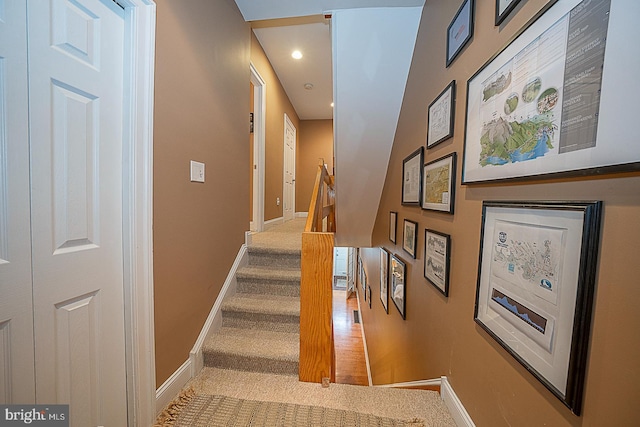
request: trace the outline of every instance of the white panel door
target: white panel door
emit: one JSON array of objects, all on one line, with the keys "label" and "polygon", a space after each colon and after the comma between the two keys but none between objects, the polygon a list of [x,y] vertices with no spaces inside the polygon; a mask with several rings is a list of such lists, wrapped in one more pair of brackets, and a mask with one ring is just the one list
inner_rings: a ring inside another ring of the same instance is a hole
[{"label": "white panel door", "polygon": [[121,11],[112,1],[87,0],[36,0],[28,3],[31,167],[32,184],[32,241],[35,345],[36,399],[38,403],[69,403],[72,426],[123,426],[127,424],[126,376],[124,336],[122,208],[123,64],[124,24]]},{"label": "white panel door", "polygon": [[285,118],[284,159],[284,184],[283,207],[283,216],[285,221],[293,219],[295,211],[295,157],[296,135],[296,128],[285,113]]},{"label": "white panel door", "polygon": [[35,402],[32,300],[29,177],[27,50],[26,5],[24,1],[0,0],[0,404]]}]

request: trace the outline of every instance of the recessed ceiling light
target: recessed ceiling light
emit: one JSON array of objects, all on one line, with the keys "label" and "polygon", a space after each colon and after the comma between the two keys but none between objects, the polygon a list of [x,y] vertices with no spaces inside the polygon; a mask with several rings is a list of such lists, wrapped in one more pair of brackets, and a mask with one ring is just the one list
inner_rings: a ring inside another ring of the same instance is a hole
[{"label": "recessed ceiling light", "polygon": [[303,55],[302,54],[299,50],[296,50],[292,52],[291,56],[295,59],[301,59]]},{"label": "recessed ceiling light", "polygon": [[312,90],[314,86],[312,85],[314,84],[309,83],[305,83],[304,86],[305,89],[308,90]]}]

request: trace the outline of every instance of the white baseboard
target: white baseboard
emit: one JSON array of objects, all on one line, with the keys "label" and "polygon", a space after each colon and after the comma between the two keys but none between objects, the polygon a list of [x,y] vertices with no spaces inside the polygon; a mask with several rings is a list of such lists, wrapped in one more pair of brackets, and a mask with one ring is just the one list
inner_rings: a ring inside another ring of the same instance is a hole
[{"label": "white baseboard", "polygon": [[284,224],[284,217],[278,217],[280,218],[275,218],[264,222],[264,230],[266,230],[269,228],[268,227],[276,225]]},{"label": "white baseboard", "polygon": [[[247,250],[247,245],[243,244],[240,249],[214,304],[196,341],[190,353],[191,369],[191,376],[194,377],[202,370],[204,362],[203,359],[202,348],[207,338],[222,327],[221,306],[227,296],[231,296],[235,294],[236,286],[236,273],[238,269],[248,263]],[[248,238],[246,234],[245,238]]]},{"label": "white baseboard", "polygon": [[425,386],[431,387],[435,386],[440,387],[442,379],[438,378],[439,379],[421,380],[407,382],[395,383],[387,384],[375,385],[375,387],[404,388],[409,387],[427,387]]},{"label": "white baseboard", "polygon": [[458,427],[476,427],[473,421],[452,388],[446,376],[442,376],[441,379],[441,397],[449,410],[455,422]]},{"label": "white baseboard", "polygon": [[308,216],[308,212],[296,212],[295,214],[295,218],[307,218]]},{"label": "white baseboard", "polygon": [[155,410],[157,415],[176,397],[191,378],[191,361],[187,359],[156,391],[156,406]]}]

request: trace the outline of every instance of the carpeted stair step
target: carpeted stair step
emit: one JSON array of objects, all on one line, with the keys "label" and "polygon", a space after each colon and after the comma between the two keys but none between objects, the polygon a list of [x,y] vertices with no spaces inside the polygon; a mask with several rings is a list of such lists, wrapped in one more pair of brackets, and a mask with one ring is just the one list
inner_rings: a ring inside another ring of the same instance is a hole
[{"label": "carpeted stair step", "polygon": [[277,266],[281,268],[300,269],[301,249],[281,248],[258,246],[254,246],[252,245],[248,247],[249,261],[249,266],[259,266],[272,267]]},{"label": "carpeted stair step", "polygon": [[278,374],[297,375],[299,366],[299,335],[295,333],[290,333],[232,328],[223,326],[220,330],[206,341],[203,350],[204,362],[205,366],[227,369]]},{"label": "carpeted stair step", "polygon": [[253,294],[262,294],[299,297],[300,293],[300,269],[284,269],[272,266],[271,267],[249,266],[238,269],[236,274],[237,286],[237,291],[242,293]]},{"label": "carpeted stair step", "polygon": [[300,303],[298,297],[258,294],[257,295],[238,293],[222,304],[222,318],[224,327],[244,328],[261,330],[297,333],[299,329]]}]

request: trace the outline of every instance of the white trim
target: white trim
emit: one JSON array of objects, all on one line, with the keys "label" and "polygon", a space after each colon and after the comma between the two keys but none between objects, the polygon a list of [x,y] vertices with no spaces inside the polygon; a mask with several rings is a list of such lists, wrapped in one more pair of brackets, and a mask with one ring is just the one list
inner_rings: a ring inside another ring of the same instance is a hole
[{"label": "white trim", "polygon": [[[176,397],[191,378],[190,374],[191,368],[191,361],[187,360],[159,387],[156,393],[156,399],[155,416],[159,415],[162,410]],[[150,425],[148,424],[138,424],[141,425]]]},{"label": "white trim", "polygon": [[368,386],[372,386],[373,382],[372,381],[372,377],[369,358],[364,327],[362,312],[360,302],[360,298],[359,293],[356,288],[356,293],[358,308],[360,319],[361,332],[362,336],[365,358],[367,372],[368,380]]},{"label": "white trim", "polygon": [[120,0],[125,9],[125,101],[125,113],[123,141],[126,149],[123,159],[123,237],[125,337],[127,372],[127,390],[128,424],[132,426],[143,426],[152,424],[156,416],[156,405],[153,278],[153,230],[152,226],[153,212],[153,112],[156,6],[152,0]]},{"label": "white trim", "polygon": [[265,229],[271,226],[285,224],[284,217],[279,217],[264,222],[264,229]]},{"label": "white trim", "polygon": [[396,383],[375,385],[375,387],[402,388],[413,387],[441,387],[441,383],[442,381],[440,377],[436,379],[424,380],[419,380],[407,382]]},{"label": "white trim", "polygon": [[253,175],[253,220],[251,224],[251,230],[258,232],[263,231],[264,223],[265,163],[265,146],[266,124],[266,83],[252,63],[250,63],[250,80],[254,87],[254,151],[253,156],[256,169]]},{"label": "white trim", "polygon": [[247,245],[243,244],[240,249],[222,287],[200,333],[189,355],[191,367],[191,377],[195,377],[202,369],[204,365],[202,348],[207,338],[220,329],[222,325],[222,318],[221,307],[223,302],[227,297],[235,294],[237,284],[236,277],[236,273],[239,268],[248,265]]},{"label": "white trim", "polygon": [[449,410],[455,422],[458,427],[476,427],[473,421],[452,388],[446,376],[441,376],[441,389],[440,393],[442,399]]},{"label": "white trim", "polygon": [[307,218],[308,216],[308,212],[296,212],[294,215],[295,218]]}]

